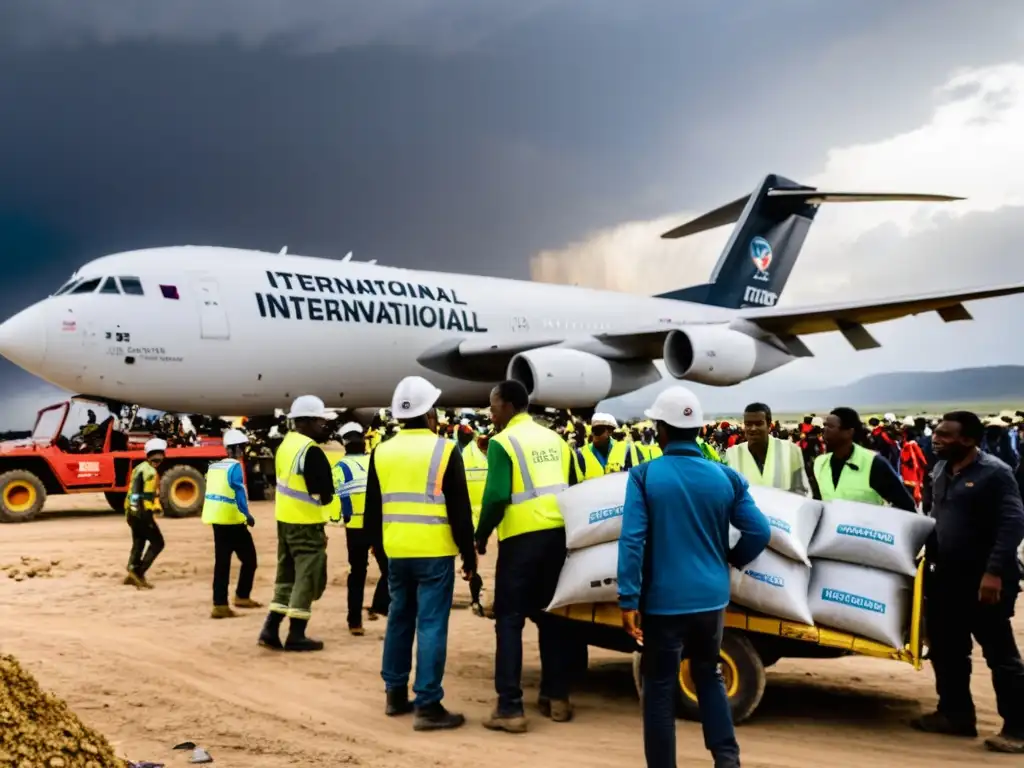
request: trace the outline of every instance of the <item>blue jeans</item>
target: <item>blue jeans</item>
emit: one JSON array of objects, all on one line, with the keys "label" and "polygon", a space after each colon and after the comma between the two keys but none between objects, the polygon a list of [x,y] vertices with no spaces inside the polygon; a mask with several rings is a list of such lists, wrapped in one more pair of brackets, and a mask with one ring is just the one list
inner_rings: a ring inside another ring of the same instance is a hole
[{"label": "blue jeans", "polygon": [[411,670],[414,635],[417,647],[414,707],[421,708],[439,703],[443,698],[442,682],[446,661],[449,618],[453,600],[455,569],[455,557],[434,558],[393,558],[388,560],[388,582],[391,600],[383,649],[382,675],[387,691],[407,687]]},{"label": "blue jeans", "polygon": [[690,662],[691,676],[695,684],[706,748],[712,753],[716,767],[731,768],[739,765],[739,747],[736,741],[730,707],[718,665],[724,626],[724,611],[677,615],[643,615],[641,624],[644,635],[643,660],[643,718],[645,755],[648,768],[676,768],[676,732],[675,709],[681,659],[684,655]]}]

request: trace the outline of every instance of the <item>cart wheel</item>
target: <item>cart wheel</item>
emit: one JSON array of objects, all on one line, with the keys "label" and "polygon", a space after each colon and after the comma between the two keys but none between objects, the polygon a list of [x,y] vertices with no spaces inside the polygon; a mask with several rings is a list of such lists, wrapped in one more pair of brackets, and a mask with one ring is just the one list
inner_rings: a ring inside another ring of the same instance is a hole
[{"label": "cart wheel", "polygon": [[8,523],[29,522],[42,510],[47,495],[44,485],[34,473],[24,470],[15,470],[0,475],[0,522]]},{"label": "cart wheel", "polygon": [[164,473],[160,483],[160,498],[163,515],[168,518],[179,518],[197,515],[201,512],[205,494],[205,478],[196,468],[186,465],[178,465],[170,468]]},{"label": "cart wheel", "polygon": [[[733,723],[737,725],[748,719],[760,704],[766,685],[766,674],[760,655],[747,638],[740,634],[727,630],[723,638],[719,666],[732,712]],[[680,664],[677,709],[677,715],[684,719],[699,721],[700,717],[695,686],[690,675],[688,659]],[[634,653],[633,666],[634,685],[642,701],[643,675],[643,653]]]}]

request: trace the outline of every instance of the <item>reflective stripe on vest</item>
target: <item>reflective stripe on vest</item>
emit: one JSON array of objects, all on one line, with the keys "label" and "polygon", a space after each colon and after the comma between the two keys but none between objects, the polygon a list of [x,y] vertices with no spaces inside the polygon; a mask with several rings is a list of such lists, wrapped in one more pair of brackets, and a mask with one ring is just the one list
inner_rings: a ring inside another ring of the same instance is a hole
[{"label": "reflective stripe on vest", "polygon": [[[871,469],[876,453],[855,444],[851,456],[841,470],[838,487],[833,484],[831,462],[832,453],[828,453],[816,458],[814,462],[814,472],[821,496],[822,501],[826,502],[835,499],[840,499],[884,506],[885,500],[869,486]],[[858,468],[852,468],[851,463]]]},{"label": "reflective stripe on vest", "polygon": [[513,460],[512,498],[497,529],[499,541],[521,534],[564,527],[564,521],[560,512],[555,494],[567,488],[572,457],[570,449],[556,433],[537,424],[528,415],[520,414],[513,418],[505,429],[493,437],[506,451]]},{"label": "reflective stripe on vest", "polygon": [[488,467],[487,458],[474,441],[467,444],[463,449],[461,453],[465,469],[470,501],[474,518],[474,525],[478,522],[482,507],[483,494],[486,484]]},{"label": "reflective stripe on vest", "polygon": [[313,440],[295,431],[290,431],[285,437],[278,449],[275,459],[275,467],[277,475],[277,485],[275,499],[275,516],[278,521],[293,524],[302,524],[306,525],[321,524],[325,521],[325,511],[319,500],[309,494],[304,477],[299,470],[302,460],[309,448],[315,444]]},{"label": "reflective stripe on vest", "polygon": [[[158,487],[159,481],[159,475],[156,469],[147,461],[143,461],[134,468],[129,481],[129,492],[125,498],[124,507],[126,514],[131,514],[131,506],[133,502],[140,502],[143,509],[156,512],[161,510]],[[140,473],[144,475],[143,493],[140,498],[132,492],[136,477]]]},{"label": "reflective stripe on vest", "polygon": [[[368,456],[346,456],[339,463],[339,477],[340,483],[336,482],[340,510],[342,499],[347,499],[351,505],[351,518],[346,525],[350,528],[362,529],[363,527],[368,470]],[[344,472],[340,470],[340,465],[345,465],[352,477],[349,481],[344,481]]]},{"label": "reflective stripe on vest", "polygon": [[[790,465],[790,454],[784,442],[769,436],[763,472],[758,466],[756,460],[751,453],[747,443],[741,443],[725,451],[725,463],[743,475],[750,485],[768,486],[784,490],[791,490],[792,472]],[[771,483],[767,481],[771,476]]]},{"label": "reflective stripe on vest", "polygon": [[226,525],[245,524],[246,519],[239,509],[235,495],[235,491],[230,485],[228,477],[230,469],[239,463],[233,459],[226,459],[210,464],[206,477],[206,487],[204,503],[202,513],[202,522],[206,524]]},{"label": "reflective stripe on vest", "polygon": [[381,491],[384,551],[388,558],[443,557],[454,556],[458,552],[449,523],[441,484],[454,444],[425,429],[404,429],[375,449],[374,464]]}]

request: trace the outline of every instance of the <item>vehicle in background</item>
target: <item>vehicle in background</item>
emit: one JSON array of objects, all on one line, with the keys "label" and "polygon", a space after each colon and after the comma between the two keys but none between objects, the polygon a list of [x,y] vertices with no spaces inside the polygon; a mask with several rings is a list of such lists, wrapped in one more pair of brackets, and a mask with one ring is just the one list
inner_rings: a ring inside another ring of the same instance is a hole
[{"label": "vehicle in background", "polygon": [[[113,511],[123,511],[132,472],[136,465],[145,459],[144,443],[153,436],[152,431],[133,431],[139,409],[100,400],[75,398],[39,410],[31,438],[0,442],[0,523],[29,522],[40,513],[48,496],[79,493],[103,493]],[[220,437],[196,436],[191,445],[175,446],[172,442],[161,470],[159,494],[164,516],[175,519],[201,513],[205,491],[205,477],[209,464],[226,456]],[[66,433],[72,408],[80,405],[109,411],[110,415],[101,421],[92,418],[70,437]],[[127,419],[120,419],[113,414],[127,411]]]}]

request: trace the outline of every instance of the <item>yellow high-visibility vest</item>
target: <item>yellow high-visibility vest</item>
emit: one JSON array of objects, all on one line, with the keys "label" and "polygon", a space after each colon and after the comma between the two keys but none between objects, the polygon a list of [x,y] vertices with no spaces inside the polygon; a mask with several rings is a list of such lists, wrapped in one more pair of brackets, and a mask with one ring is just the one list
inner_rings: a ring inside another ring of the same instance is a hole
[{"label": "yellow high-visibility vest", "polygon": [[299,470],[306,453],[310,447],[316,445],[314,441],[296,431],[289,431],[278,448],[275,458],[275,465],[277,480],[275,499],[275,516],[278,521],[292,524],[317,525],[325,523],[325,508],[317,497],[310,496],[304,477]]},{"label": "yellow high-visibility vest", "polygon": [[[156,469],[147,461],[142,461],[134,468],[129,481],[129,491],[125,498],[124,508],[127,516],[131,516],[131,501],[141,501],[143,509],[153,512],[161,511],[159,496],[159,475]],[[144,477],[143,493],[141,500],[134,499],[132,491],[136,476],[141,473]]]},{"label": "yellow high-visibility vest", "polygon": [[478,522],[482,508],[482,503],[487,476],[488,464],[486,455],[480,449],[474,439],[464,447],[461,454],[465,468],[468,489],[473,515],[474,528]]},{"label": "yellow high-visibility vest", "polygon": [[834,485],[831,464],[832,452],[814,458],[814,472],[823,502],[839,499],[877,505],[885,505],[885,500],[870,486],[870,474],[875,454],[876,453],[854,443],[852,453],[848,461],[842,468],[838,485]]},{"label": "yellow high-visibility vest", "polygon": [[356,529],[362,529],[364,525],[365,500],[369,461],[369,457],[364,455],[347,455],[339,461],[335,478],[335,484],[338,497],[338,513],[342,514],[343,500],[347,499],[351,506],[351,517],[346,527]]},{"label": "yellow high-visibility vest", "polygon": [[206,476],[205,487],[205,496],[202,514],[202,523],[216,525],[229,525],[246,524],[246,519],[238,507],[235,490],[230,486],[228,477],[230,469],[234,466],[239,464],[238,460],[228,458],[216,462],[210,465]]},{"label": "yellow high-visibility vest", "polygon": [[555,494],[567,488],[573,460],[572,451],[556,433],[538,424],[526,413],[516,415],[502,431],[492,437],[506,452],[512,461],[513,471],[511,500],[497,529],[499,541],[522,534],[565,527]]},{"label": "yellow high-visibility vest", "polygon": [[767,486],[789,491],[795,469],[792,465],[792,451],[787,447],[791,445],[769,435],[768,444],[763,473],[752,454],[747,443],[741,443],[727,449],[725,453],[725,463],[743,475],[750,485]]},{"label": "yellow high-visibility vest", "polygon": [[458,553],[449,522],[441,483],[455,444],[426,429],[403,429],[389,440],[380,444],[374,451],[374,464],[381,491],[384,551],[388,558],[448,557]]},{"label": "yellow high-visibility vest", "polygon": [[656,443],[649,444],[643,443],[638,443],[636,446],[644,461],[650,461],[660,457],[664,454],[662,448]]},{"label": "yellow high-visibility vest", "polygon": [[592,479],[627,469],[627,456],[629,460],[629,467],[638,465],[641,461],[636,446],[631,442],[613,440],[608,455],[607,461],[603,467],[593,447],[593,443],[589,443],[580,450],[580,461],[583,471],[583,480]]}]

